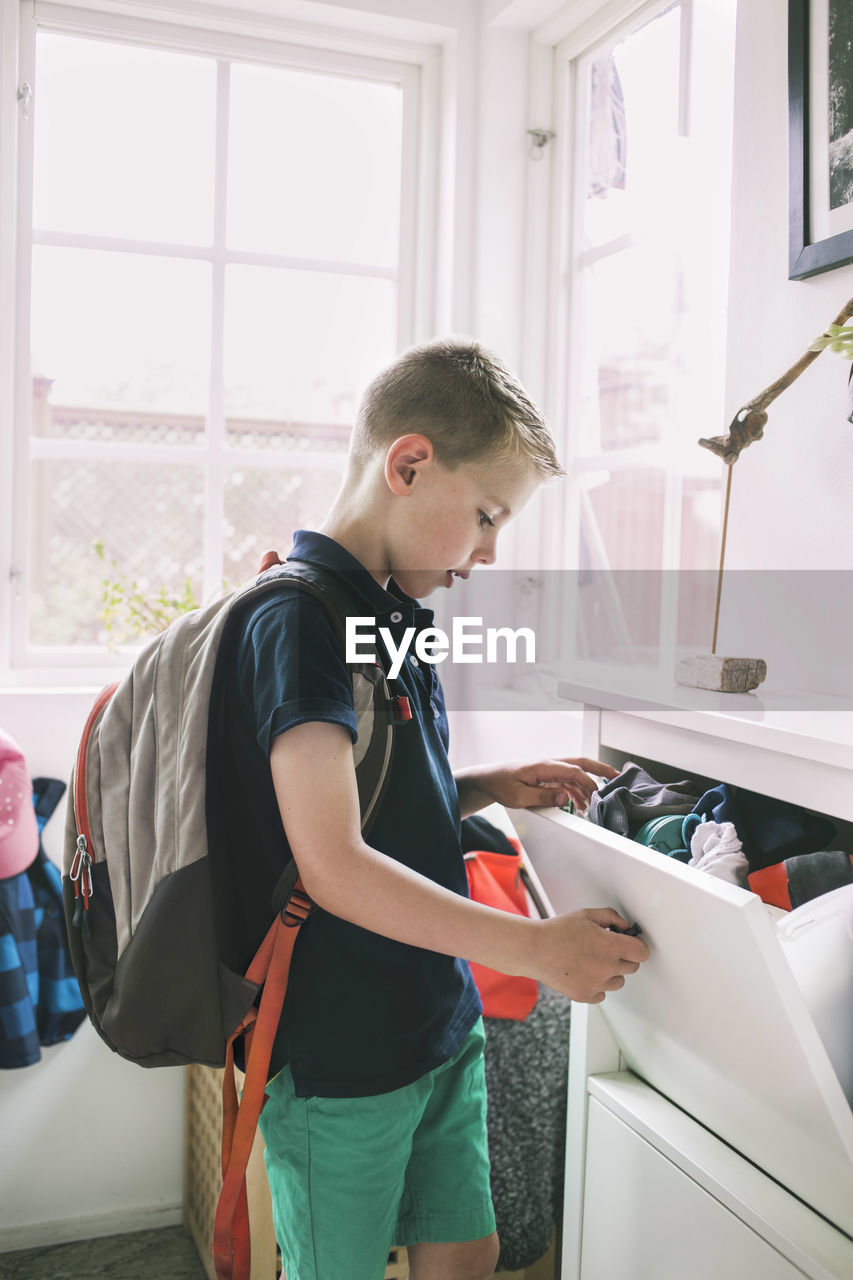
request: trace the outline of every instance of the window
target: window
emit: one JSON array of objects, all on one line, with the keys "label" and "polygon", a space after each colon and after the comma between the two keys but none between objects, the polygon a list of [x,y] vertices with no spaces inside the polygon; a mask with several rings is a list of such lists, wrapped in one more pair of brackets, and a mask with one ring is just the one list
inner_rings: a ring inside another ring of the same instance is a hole
[{"label": "window", "polygon": [[561,258],[557,304],[556,419],[570,424],[564,452],[572,495],[562,535],[563,562],[580,568],[574,656],[592,661],[648,665],[672,663],[673,647],[709,650],[720,534],[721,464],[696,441],[725,431],[724,392],[735,0],[683,0],[643,7],[638,17],[590,49],[559,49],[560,95],[558,130],[571,139],[562,163],[572,180],[560,182],[557,195]]},{"label": "window", "polygon": [[[319,520],[338,489],[357,400],[371,375],[415,338],[414,261],[425,198],[415,185],[422,89],[418,65],[253,40],[63,12],[51,5],[49,21],[36,21],[20,79],[33,89],[22,111],[22,180],[21,328],[30,338],[17,353],[19,443],[13,564],[22,585],[14,611],[13,660],[18,665],[103,663],[107,637],[102,611],[105,578],[138,585],[142,595],[189,593],[200,601],[251,576],[266,548],[287,551],[294,528]],[[113,633],[113,640],[135,640],[133,627]]]}]

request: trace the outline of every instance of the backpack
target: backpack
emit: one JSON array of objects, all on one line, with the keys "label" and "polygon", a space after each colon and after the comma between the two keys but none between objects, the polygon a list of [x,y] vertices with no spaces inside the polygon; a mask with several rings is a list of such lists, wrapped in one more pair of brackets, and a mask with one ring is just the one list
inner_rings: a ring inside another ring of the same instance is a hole
[{"label": "backpack", "polygon": [[[220,960],[215,929],[206,804],[209,773],[222,733],[219,690],[240,632],[240,614],[263,596],[295,586],[321,601],[344,647],[344,617],[353,608],[341,579],[317,565],[292,561],[282,564],[274,553],[266,553],[259,578],[207,607],[183,615],[144,647],[123,679],[100,692],[86,721],[71,782],[63,862],[63,900],[73,964],[89,1019],[112,1050],[142,1066],[201,1064],[226,1067],[223,1088],[223,1186],[213,1235],[217,1277],[248,1276],[248,1221],[245,1209],[245,1170],[262,1102],[273,1038],[279,1023],[295,936],[313,908],[291,859],[270,905],[271,927],[245,974],[232,971]],[[407,698],[394,696],[382,665],[364,662],[350,665],[359,733],[354,752],[363,833],[369,828],[383,794],[390,767],[395,724],[412,718]],[[246,1078],[238,1114],[233,1065],[237,1042],[245,1053]]]}]

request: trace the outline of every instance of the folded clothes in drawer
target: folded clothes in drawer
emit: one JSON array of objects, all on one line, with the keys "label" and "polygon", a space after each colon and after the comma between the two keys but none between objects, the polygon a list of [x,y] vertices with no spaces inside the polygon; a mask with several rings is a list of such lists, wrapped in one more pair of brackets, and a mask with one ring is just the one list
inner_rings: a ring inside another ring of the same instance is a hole
[{"label": "folded clothes in drawer", "polygon": [[767,903],[789,912],[820,896],[847,885],[853,885],[853,857],[842,850],[826,850],[798,855],[753,873],[748,876],[748,887]]},{"label": "folded clothes in drawer", "polygon": [[764,796],[723,782],[699,794],[697,784],[688,779],[662,783],[635,762],[628,762],[616,777],[594,792],[589,810],[590,821],[666,855],[752,891],[769,904],[790,910],[817,896],[853,882],[853,856],[829,846],[837,834],[831,820],[812,813],[793,803]]}]

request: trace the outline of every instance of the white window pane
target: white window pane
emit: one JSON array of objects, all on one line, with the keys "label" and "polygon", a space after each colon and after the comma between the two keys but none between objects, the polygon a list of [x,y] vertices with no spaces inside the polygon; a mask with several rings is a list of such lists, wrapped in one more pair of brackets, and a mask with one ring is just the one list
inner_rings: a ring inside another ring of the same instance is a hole
[{"label": "white window pane", "polygon": [[659,653],[662,574],[658,571],[662,562],[665,503],[665,475],[660,471],[641,469],[582,476],[580,487],[581,534],[580,549],[580,602],[576,643],[578,657],[598,662],[655,664]]},{"label": "white window pane", "polygon": [[347,453],[352,424],[286,421],[281,418],[258,418],[250,416],[228,416],[226,420],[226,439],[229,446],[244,449],[260,449],[298,454],[323,452],[338,455],[343,459]]},{"label": "white window pane", "polygon": [[679,368],[678,333],[680,306],[677,265],[662,245],[658,255],[633,248],[599,261],[581,273],[578,304],[585,321],[579,328],[580,411],[578,453],[591,454],[665,440],[670,427],[673,387]]},{"label": "white window pane", "polygon": [[402,90],[397,86],[289,70],[234,64],[231,82],[228,205],[228,247],[307,258],[393,267],[397,264],[399,243],[402,117]]},{"label": "white window pane", "polygon": [[52,381],[37,374],[33,379],[32,421],[34,435],[67,440],[185,445],[199,445],[204,441],[205,421],[203,416],[153,410],[113,408],[55,402]]},{"label": "white window pane", "polygon": [[708,475],[687,477],[683,479],[682,493],[680,566],[685,570],[702,572],[716,569],[719,562],[723,508],[718,465],[714,459]]},{"label": "white window pane", "polygon": [[209,244],[212,234],[216,67],[212,59],[166,51],[42,32],[38,34],[35,109],[34,225],[38,229],[180,243]]},{"label": "white window pane", "polygon": [[277,269],[232,266],[226,275],[225,374],[226,410],[230,419],[259,418],[304,423],[352,425],[359,397],[369,381],[395,355],[396,291],[392,283],[383,279]]},{"label": "white window pane", "polygon": [[680,11],[677,6],[583,66],[584,88],[588,116],[584,219],[586,247],[599,245],[626,233],[635,234],[664,217],[669,197],[681,183],[681,140],[678,136],[679,101]]},{"label": "white window pane", "polygon": [[[49,400],[53,406],[83,406],[93,410],[126,408],[151,413],[197,415],[205,413],[208,397],[210,334],[210,267],[205,263],[139,255],[36,246],[33,253],[32,321],[32,367],[35,374],[52,381]],[[175,427],[160,423],[166,433],[178,430],[178,436],[157,435],[146,437],[187,443],[185,432],[198,432],[193,422]],[[108,426],[96,432],[99,438],[128,439],[119,422],[114,431]]]},{"label": "white window pane", "polygon": [[652,469],[628,469],[614,472],[589,473],[581,481],[582,567],[596,570],[625,571],[658,569],[662,562],[663,525],[665,512],[665,477],[663,472]]},{"label": "white window pane", "polygon": [[[103,610],[104,581],[107,576],[121,578],[129,588],[135,582],[145,600],[153,600],[163,586],[180,596],[187,578],[197,598],[201,592],[202,568],[203,473],[200,467],[151,464],[43,460],[33,465],[32,492],[30,602],[30,640],[37,645],[103,644],[109,636],[99,615]],[[134,628],[121,626],[112,635],[116,641],[135,639]],[[105,559],[100,558],[93,549],[98,539],[104,543]]]},{"label": "white window pane", "polygon": [[224,563],[223,576],[228,583],[236,585],[257,573],[262,555],[268,550],[275,550],[283,560],[289,549],[295,529],[307,527],[317,527],[327,513],[340,486],[344,464],[342,458],[339,470],[315,467],[255,469],[242,467],[229,469],[225,478]]},{"label": "white window pane", "polygon": [[722,499],[718,465],[709,476],[684,477],[682,487],[680,552],[678,582],[678,618],[677,641],[680,648],[709,653],[713,635],[713,621],[716,603],[717,573],[721,547],[722,515]]}]

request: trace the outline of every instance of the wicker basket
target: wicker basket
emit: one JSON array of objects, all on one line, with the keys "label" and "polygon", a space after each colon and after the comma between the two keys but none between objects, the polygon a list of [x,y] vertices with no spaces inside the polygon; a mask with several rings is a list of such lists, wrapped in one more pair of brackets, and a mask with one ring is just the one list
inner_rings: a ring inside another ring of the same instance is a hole
[{"label": "wicker basket", "polygon": [[[212,1254],[213,1223],[221,1185],[221,1110],[222,1070],[194,1065],[186,1069],[184,1192],[184,1226],[195,1243],[209,1280],[216,1280]],[[263,1159],[263,1142],[258,1131],[247,1170],[247,1188],[250,1218],[251,1280],[274,1280],[278,1273],[278,1252],[273,1229],[271,1206]]]},{"label": "wicker basket", "polygon": [[[184,1200],[184,1226],[195,1243],[209,1280],[216,1280],[212,1257],[212,1240],[214,1216],[220,1188],[221,1104],[222,1070],[194,1065],[186,1069]],[[277,1280],[281,1265],[273,1228],[271,1204],[263,1158],[263,1140],[258,1132],[247,1171],[247,1187],[250,1221],[251,1255],[251,1280]],[[404,1280],[409,1275],[405,1248],[396,1248],[391,1250],[384,1280]]]}]

